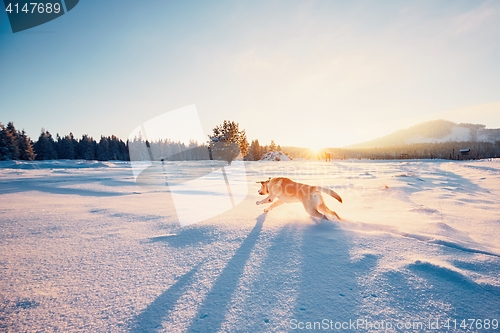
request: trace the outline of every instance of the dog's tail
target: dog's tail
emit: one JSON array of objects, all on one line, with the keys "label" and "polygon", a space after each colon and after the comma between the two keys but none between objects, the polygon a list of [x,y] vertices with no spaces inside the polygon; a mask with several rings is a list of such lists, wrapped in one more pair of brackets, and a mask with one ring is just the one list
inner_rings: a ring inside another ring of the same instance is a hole
[{"label": "dog's tail", "polygon": [[339,201],[341,204],[342,202],[342,198],[334,191],[328,188],[319,187],[320,190],[325,193],[328,194]]}]

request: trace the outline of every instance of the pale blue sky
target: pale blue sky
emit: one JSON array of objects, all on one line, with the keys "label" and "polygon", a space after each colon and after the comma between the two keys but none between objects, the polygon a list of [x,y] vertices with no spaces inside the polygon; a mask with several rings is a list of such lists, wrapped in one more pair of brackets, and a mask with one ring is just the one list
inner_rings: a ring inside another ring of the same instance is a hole
[{"label": "pale blue sky", "polygon": [[273,138],[278,144],[311,147],[338,147],[372,139],[426,120],[442,118],[458,122],[478,122],[494,128],[500,125],[500,1],[297,1],[197,2],[146,1],[142,2],[83,0],[70,12],[55,20],[24,32],[12,34],[5,12],[0,13],[0,122],[12,121],[36,140],[42,126],[52,133],[99,136],[114,134],[124,139],[140,124],[165,112],[195,104],[206,132],[225,119],[237,121],[247,132],[248,138],[267,143]]}]

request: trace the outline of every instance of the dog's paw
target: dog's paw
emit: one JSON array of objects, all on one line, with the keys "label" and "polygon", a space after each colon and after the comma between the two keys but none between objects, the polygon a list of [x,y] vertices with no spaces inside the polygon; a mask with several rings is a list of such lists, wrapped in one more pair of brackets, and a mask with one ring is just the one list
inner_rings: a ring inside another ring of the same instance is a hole
[{"label": "dog's paw", "polygon": [[267,213],[271,210],[268,209],[264,209],[264,212]]}]

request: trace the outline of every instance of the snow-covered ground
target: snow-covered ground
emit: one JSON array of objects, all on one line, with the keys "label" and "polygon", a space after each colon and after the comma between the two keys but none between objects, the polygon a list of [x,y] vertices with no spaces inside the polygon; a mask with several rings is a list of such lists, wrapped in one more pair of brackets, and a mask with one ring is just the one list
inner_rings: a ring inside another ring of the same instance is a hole
[{"label": "snow-covered ground", "polygon": [[[500,309],[500,161],[416,161],[246,162],[246,179],[250,194],[234,208],[201,223],[180,227],[171,195],[162,178],[166,174],[173,183],[205,174],[207,168],[218,168],[208,162],[170,162],[154,181],[136,185],[129,163],[66,161],[44,162],[0,162],[0,332],[274,332],[303,331],[315,325],[318,331],[406,331],[472,331],[499,331]],[[343,205],[325,195],[326,204],[342,217],[342,221],[315,223],[299,204],[286,204],[264,215],[262,206],[256,206],[258,181],[277,176],[286,176],[305,183],[331,187],[343,197]],[[197,193],[192,194],[192,209],[197,210]],[[221,195],[214,187],[213,196]]]}]

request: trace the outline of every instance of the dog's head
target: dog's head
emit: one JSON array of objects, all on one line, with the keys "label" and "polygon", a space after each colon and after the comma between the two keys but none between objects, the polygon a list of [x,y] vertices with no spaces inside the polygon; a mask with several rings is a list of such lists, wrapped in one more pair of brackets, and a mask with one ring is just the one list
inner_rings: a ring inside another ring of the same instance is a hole
[{"label": "dog's head", "polygon": [[262,181],[256,182],[261,184],[261,187],[258,192],[261,195],[267,195],[269,193],[268,186],[269,183],[271,179],[270,177],[269,179],[265,181]]}]

